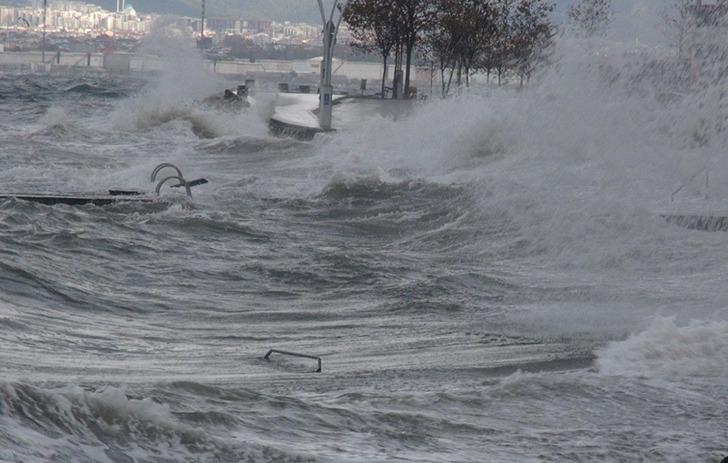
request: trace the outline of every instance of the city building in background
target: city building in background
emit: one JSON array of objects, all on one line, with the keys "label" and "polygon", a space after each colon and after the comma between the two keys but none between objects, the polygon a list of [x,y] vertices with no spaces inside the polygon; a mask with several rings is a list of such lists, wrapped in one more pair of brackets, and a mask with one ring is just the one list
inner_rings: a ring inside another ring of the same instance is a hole
[{"label": "city building in background", "polygon": [[[108,11],[98,6],[76,1],[52,1],[48,3],[47,20],[47,29],[49,34],[60,34],[72,36],[105,33],[124,36],[141,36],[151,31],[151,24],[156,17],[155,15],[139,15],[130,4],[125,4],[124,0],[118,0],[117,5],[121,9],[115,12]],[[30,4],[26,6],[0,6],[0,30],[22,32],[39,32],[43,25],[43,10],[42,5]]]},{"label": "city building in background", "polygon": [[[152,23],[159,16],[152,14],[138,14],[130,1],[116,0],[116,11],[108,11],[99,6],[77,1],[52,1],[48,2],[47,25],[48,33],[52,35],[79,36],[94,34],[104,34],[117,37],[138,38],[150,32]],[[213,45],[221,46],[229,36],[238,37],[251,42],[258,46],[274,45],[319,46],[321,42],[321,26],[287,21],[281,22],[251,18],[217,17],[205,18],[205,35],[211,39]],[[29,1],[26,5],[16,6],[0,6],[0,32],[37,33],[41,31],[43,24],[43,12],[42,3],[38,1]],[[201,18],[187,18],[191,35],[199,35]],[[345,24],[341,27],[339,43],[347,44],[351,36]]]},{"label": "city building in background", "polygon": [[[160,17],[155,14],[142,14],[136,11],[131,0],[116,0],[114,12],[82,1],[62,0],[49,0],[46,21],[47,38],[42,55],[61,63],[57,52],[86,53],[139,52],[144,37],[152,31],[154,22]],[[204,17],[204,55],[212,61],[239,60],[254,63],[260,60],[308,60],[320,58],[322,38],[320,25],[286,21],[280,22],[256,18],[228,17]],[[0,7],[0,53],[9,53],[42,51],[43,47],[43,2],[39,0],[28,0],[26,4]],[[202,28],[202,17],[183,17],[178,20],[179,30],[187,32],[191,43],[200,43]],[[342,58],[366,62],[367,58],[344,45],[341,49]],[[342,23],[338,42],[346,45],[350,42],[351,34],[346,25]]]}]

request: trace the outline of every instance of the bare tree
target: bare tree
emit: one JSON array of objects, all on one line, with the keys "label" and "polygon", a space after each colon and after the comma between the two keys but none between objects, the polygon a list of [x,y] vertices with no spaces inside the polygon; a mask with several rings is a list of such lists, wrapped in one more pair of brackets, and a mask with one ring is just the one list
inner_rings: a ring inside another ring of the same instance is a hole
[{"label": "bare tree", "polygon": [[405,73],[404,92],[406,97],[411,96],[411,68],[416,46],[423,33],[432,26],[435,18],[436,8],[436,0],[392,0],[391,3],[397,9],[403,32],[402,36],[402,44],[405,56]]},{"label": "bare tree", "polygon": [[492,44],[490,56],[492,68],[495,70],[498,78],[498,84],[501,85],[505,74],[511,65],[515,40],[515,34],[513,26],[514,8],[515,0],[495,0],[496,14],[496,38]]},{"label": "bare tree", "polygon": [[462,37],[459,42],[459,57],[464,70],[466,87],[469,87],[470,74],[483,62],[482,58],[493,44],[498,31],[496,23],[497,11],[494,5],[489,0],[462,0]]},{"label": "bare tree", "polygon": [[[441,91],[441,95],[443,98],[448,95],[455,66],[457,43],[458,37],[448,25],[440,17],[437,21],[436,25],[428,30],[420,46],[420,53],[427,55],[433,63],[437,62],[440,75]],[[450,70],[449,78],[446,80],[446,72]]]},{"label": "bare tree", "polygon": [[611,20],[611,0],[581,0],[578,4],[571,6],[568,12],[569,19],[577,32],[586,37],[603,36]]},{"label": "bare tree", "polygon": [[392,51],[401,40],[401,28],[397,12],[391,6],[390,2],[386,0],[352,0],[348,4],[344,14],[344,19],[348,24],[353,36],[352,47],[367,52],[377,51],[383,62],[382,86],[381,91],[382,98],[385,98],[385,91],[388,72],[388,61]]},{"label": "bare tree", "polygon": [[512,37],[512,66],[520,80],[521,88],[525,81],[529,80],[537,66],[547,60],[554,35],[554,28],[548,19],[553,9],[553,4],[548,3],[544,0],[520,0],[514,13],[512,28],[513,32]]},{"label": "bare tree", "polygon": [[351,27],[358,47],[367,51],[379,50],[386,66],[388,58],[393,51],[398,66],[406,60],[405,95],[410,96],[410,70],[415,49],[433,65],[438,62],[443,96],[448,96],[454,78],[458,86],[469,86],[471,72],[485,70],[488,75],[495,69],[500,84],[504,75],[512,70],[521,78],[521,85],[531,77],[537,65],[546,61],[555,30],[549,19],[554,5],[548,0],[353,0],[344,15]]},{"label": "bare tree", "polygon": [[665,5],[661,15],[666,27],[665,30],[666,35],[671,44],[676,47],[678,53],[678,57],[682,56],[686,39],[690,29],[694,24],[694,13],[692,11],[696,4],[696,0],[671,0]]}]

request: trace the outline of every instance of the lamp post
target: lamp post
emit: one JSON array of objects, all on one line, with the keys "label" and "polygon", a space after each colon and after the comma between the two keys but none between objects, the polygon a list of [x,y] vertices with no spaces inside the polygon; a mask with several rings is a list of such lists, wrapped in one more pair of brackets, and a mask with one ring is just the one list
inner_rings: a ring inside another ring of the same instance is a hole
[{"label": "lamp post", "polygon": [[201,0],[201,7],[200,26],[199,30],[200,36],[197,43],[199,48],[203,50],[210,48],[212,41],[212,37],[208,40],[205,36],[206,7],[206,0]]},{"label": "lamp post", "polygon": [[201,15],[200,36],[200,40],[203,41],[205,36],[205,26],[206,6],[206,2],[207,1],[203,0],[201,2]]},{"label": "lamp post", "polygon": [[[321,129],[325,131],[331,130],[332,126],[332,111],[333,95],[332,76],[333,54],[336,43],[336,37],[341,22],[343,18],[343,11],[349,0],[334,0],[334,4],[327,20],[322,0],[318,0],[319,8],[323,24],[323,58],[321,64],[321,75],[319,111],[319,121]],[[339,12],[338,19],[334,20],[337,9]]]},{"label": "lamp post", "polygon": [[46,38],[46,31],[47,9],[47,0],[43,0],[43,13],[42,18],[43,22],[42,37],[42,61],[45,65],[45,60]]}]

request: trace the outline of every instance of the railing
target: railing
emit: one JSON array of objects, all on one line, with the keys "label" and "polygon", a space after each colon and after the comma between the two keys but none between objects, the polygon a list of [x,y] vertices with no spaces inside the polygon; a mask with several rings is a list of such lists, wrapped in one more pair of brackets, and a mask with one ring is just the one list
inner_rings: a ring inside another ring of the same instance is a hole
[{"label": "railing", "polygon": [[317,364],[318,364],[317,368],[316,373],[320,373],[322,370],[322,361],[320,357],[311,355],[291,352],[274,349],[270,349],[263,358],[267,361],[269,361],[269,357],[274,353],[291,356],[303,358],[307,358],[317,360]]}]

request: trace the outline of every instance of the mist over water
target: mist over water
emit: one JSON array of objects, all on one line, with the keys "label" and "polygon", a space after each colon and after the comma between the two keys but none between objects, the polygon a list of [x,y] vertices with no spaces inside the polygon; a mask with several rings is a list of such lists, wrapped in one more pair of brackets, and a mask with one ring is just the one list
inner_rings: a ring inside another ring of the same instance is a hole
[{"label": "mist over water", "polygon": [[[194,189],[194,202],[104,207],[45,206],[17,201],[0,201],[0,461],[146,462],[191,461],[641,461],[717,461],[728,453],[725,428],[728,349],[728,298],[725,289],[728,234],[695,231],[668,224],[659,213],[674,206],[669,196],[699,169],[710,169],[710,201],[728,198],[721,79],[709,79],[675,97],[665,82],[683,77],[653,58],[615,48],[592,54],[580,43],[562,42],[554,66],[525,91],[494,90],[421,105],[402,120],[373,116],[355,128],[303,142],[269,136],[263,108],[237,114],[200,106],[196,100],[231,85],[203,72],[193,52],[179,44],[166,71],[154,79],[0,75],[0,179],[3,191],[103,191],[112,187],[151,189],[147,176],[161,161],[178,164],[187,178],[206,177],[211,183]],[[309,353],[323,357],[323,373],[314,375],[312,363],[284,358],[260,359],[270,347]],[[679,204],[700,204],[706,194],[699,178],[679,195]]]}]

